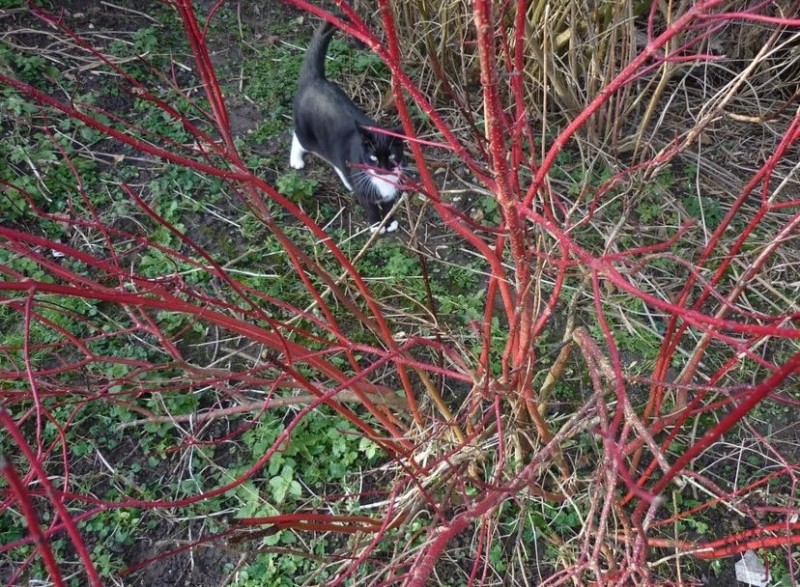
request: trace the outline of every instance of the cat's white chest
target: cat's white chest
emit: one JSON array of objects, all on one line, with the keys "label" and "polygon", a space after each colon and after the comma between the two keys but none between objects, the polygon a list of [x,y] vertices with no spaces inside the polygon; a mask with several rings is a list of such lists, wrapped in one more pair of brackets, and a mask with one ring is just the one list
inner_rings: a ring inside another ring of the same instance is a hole
[{"label": "cat's white chest", "polygon": [[398,191],[399,173],[387,174],[379,174],[372,171],[368,171],[369,181],[370,181],[379,194],[382,201],[390,201],[395,199]]}]

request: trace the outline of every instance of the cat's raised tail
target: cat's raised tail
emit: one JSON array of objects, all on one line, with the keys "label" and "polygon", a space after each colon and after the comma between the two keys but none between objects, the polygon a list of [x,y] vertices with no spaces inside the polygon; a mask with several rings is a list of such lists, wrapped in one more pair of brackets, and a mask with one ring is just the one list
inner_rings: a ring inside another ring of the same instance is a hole
[{"label": "cat's raised tail", "polygon": [[299,81],[299,86],[309,81],[314,80],[325,80],[325,61],[327,50],[335,28],[330,22],[324,21],[316,30],[308,46],[300,72]]}]

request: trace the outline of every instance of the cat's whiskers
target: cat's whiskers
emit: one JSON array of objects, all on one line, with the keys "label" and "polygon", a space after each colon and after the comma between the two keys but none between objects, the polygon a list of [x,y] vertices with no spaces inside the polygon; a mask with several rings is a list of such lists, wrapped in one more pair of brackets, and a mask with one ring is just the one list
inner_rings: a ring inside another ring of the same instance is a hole
[{"label": "cat's whiskers", "polygon": [[395,198],[399,190],[400,177],[401,173],[399,169],[391,173],[385,174],[377,172],[376,168],[354,169],[352,176],[355,186],[362,188],[367,187],[369,191],[376,194],[381,201],[390,201]]}]

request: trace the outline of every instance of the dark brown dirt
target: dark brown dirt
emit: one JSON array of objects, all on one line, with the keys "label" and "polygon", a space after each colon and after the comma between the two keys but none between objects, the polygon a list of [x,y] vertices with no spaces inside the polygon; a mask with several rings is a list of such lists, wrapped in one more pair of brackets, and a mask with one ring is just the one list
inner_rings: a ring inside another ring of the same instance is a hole
[{"label": "dark brown dirt", "polygon": [[[169,554],[178,548],[181,542],[176,533],[175,539],[165,538],[144,540],[137,545],[137,558],[144,560],[156,559],[127,580],[125,584],[134,587],[176,586],[187,587],[222,587],[228,584],[230,577],[230,570],[239,558],[233,553],[212,544],[198,547],[176,554]],[[185,531],[180,529],[180,535],[185,537]],[[159,559],[162,555],[166,558]]]}]

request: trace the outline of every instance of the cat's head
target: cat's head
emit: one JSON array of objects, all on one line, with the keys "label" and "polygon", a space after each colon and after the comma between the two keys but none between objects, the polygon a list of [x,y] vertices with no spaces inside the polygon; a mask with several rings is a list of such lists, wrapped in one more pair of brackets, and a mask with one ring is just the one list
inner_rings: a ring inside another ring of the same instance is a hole
[{"label": "cat's head", "polygon": [[[357,123],[356,127],[361,138],[362,150],[362,165],[377,169],[382,174],[399,176],[404,162],[403,147],[403,140],[395,136],[378,132],[374,132]],[[393,134],[403,134],[402,128],[386,129]]]}]

